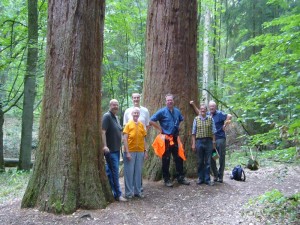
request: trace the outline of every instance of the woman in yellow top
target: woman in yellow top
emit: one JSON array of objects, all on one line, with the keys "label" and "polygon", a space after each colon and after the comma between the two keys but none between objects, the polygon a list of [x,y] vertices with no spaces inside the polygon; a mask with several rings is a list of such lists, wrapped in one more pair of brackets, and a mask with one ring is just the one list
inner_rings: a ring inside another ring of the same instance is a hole
[{"label": "woman in yellow top", "polygon": [[146,131],[142,123],[138,121],[140,114],[140,109],[137,107],[135,107],[132,112],[132,117],[133,119],[128,122],[124,128],[123,132],[124,134],[124,149],[125,147],[124,154],[124,173],[125,193],[125,197],[129,199],[134,196],[142,198],[144,197],[141,190],[142,188],[141,184],[143,163],[144,161],[144,157],[147,157],[146,146],[145,141]]}]

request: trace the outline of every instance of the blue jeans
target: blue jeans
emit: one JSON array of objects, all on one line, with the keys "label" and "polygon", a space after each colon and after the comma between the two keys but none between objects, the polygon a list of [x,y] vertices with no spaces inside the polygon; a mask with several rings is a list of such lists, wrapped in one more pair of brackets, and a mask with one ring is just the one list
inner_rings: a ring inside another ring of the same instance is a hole
[{"label": "blue jeans", "polygon": [[115,199],[118,199],[122,194],[120,185],[119,180],[119,169],[120,155],[120,151],[116,151],[116,152],[105,153],[105,158],[107,163],[106,170],[106,171],[112,191],[113,194]]},{"label": "blue jeans", "polygon": [[226,139],[224,138],[220,139],[217,139],[216,142],[216,147],[220,157],[219,160],[219,169],[217,169],[216,161],[212,159],[211,162],[211,167],[214,177],[217,178],[217,177],[222,180],[223,178],[225,166],[226,147]]},{"label": "blue jeans", "polygon": [[199,181],[202,182],[209,183],[210,181],[210,167],[212,151],[212,139],[210,138],[199,138],[201,139],[196,139],[196,151],[198,158],[198,173]]}]

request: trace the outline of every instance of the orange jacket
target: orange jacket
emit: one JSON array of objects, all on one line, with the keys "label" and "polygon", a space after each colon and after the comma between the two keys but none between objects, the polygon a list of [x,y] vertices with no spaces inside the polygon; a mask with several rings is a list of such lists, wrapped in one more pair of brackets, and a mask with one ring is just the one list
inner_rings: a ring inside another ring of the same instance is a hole
[{"label": "orange jacket", "polygon": [[[153,143],[152,142],[152,146],[154,150],[155,154],[161,158],[165,151],[165,139],[167,139],[170,141],[170,145],[174,144],[173,139],[173,137],[168,135],[162,134],[158,134],[155,139]],[[177,139],[178,145],[178,154],[183,160],[187,160],[186,159],[182,142],[181,141],[179,135]]]}]

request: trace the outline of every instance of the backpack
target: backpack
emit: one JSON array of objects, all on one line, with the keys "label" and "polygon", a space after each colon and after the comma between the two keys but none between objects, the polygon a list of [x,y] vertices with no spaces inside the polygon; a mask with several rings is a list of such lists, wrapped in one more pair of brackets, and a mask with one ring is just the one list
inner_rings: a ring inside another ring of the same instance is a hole
[{"label": "backpack", "polygon": [[232,174],[230,178],[238,181],[244,181],[246,180],[246,176],[244,171],[242,167],[240,166],[242,165],[237,165],[237,167],[236,165],[232,171]]}]

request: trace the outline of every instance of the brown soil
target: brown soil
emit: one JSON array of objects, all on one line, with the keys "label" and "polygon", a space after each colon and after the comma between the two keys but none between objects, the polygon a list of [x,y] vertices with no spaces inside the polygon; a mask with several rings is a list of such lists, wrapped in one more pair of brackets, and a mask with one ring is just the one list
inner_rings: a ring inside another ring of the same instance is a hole
[{"label": "brown soil", "polygon": [[263,168],[257,171],[251,171],[246,169],[247,178],[246,182],[240,182],[229,179],[230,173],[228,170],[223,184],[217,183],[213,186],[201,185],[197,185],[195,180],[191,180],[191,186],[184,186],[176,184],[173,188],[164,187],[161,182],[152,182],[144,180],[144,190],[145,198],[141,199],[135,198],[127,202],[114,202],[104,209],[96,210],[79,210],[71,215],[55,215],[39,211],[35,209],[20,209],[20,203],[21,199],[15,199],[0,205],[0,220],[1,224],[152,224],[219,224],[229,225],[234,224],[265,224],[265,221],[258,221],[253,215],[243,214],[243,206],[252,198],[274,189],[278,189],[286,195],[290,195],[300,191],[300,166],[289,166],[281,165],[271,168]]}]

